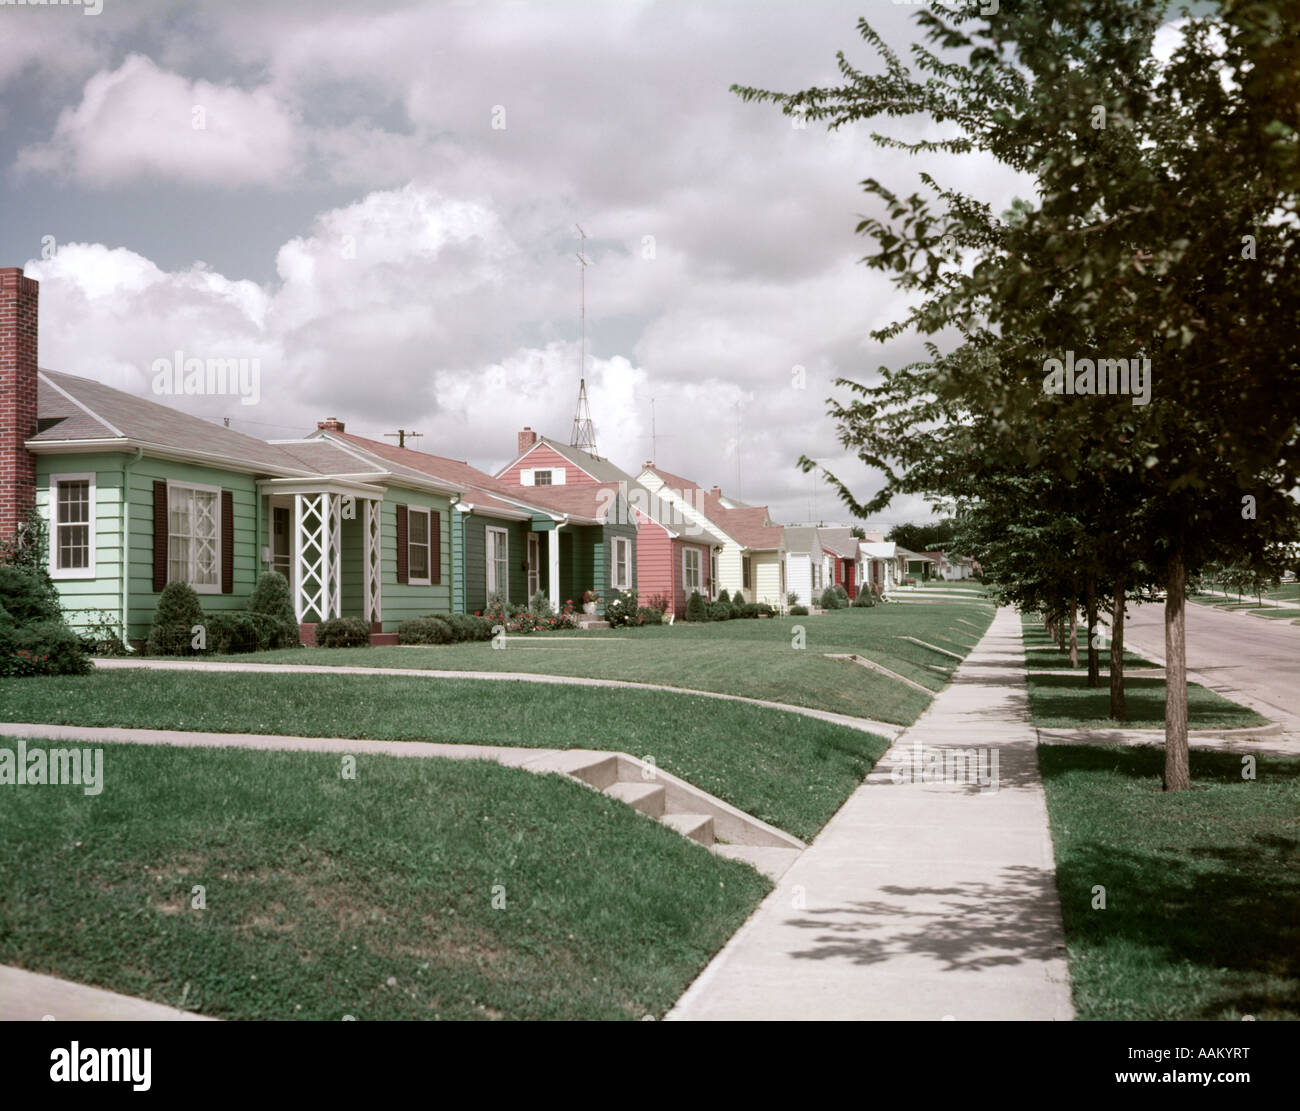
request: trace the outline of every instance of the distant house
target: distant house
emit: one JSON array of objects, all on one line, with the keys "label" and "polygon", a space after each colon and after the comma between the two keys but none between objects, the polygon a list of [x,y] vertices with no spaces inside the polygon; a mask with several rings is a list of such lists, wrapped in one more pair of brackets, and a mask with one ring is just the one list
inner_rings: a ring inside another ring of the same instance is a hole
[{"label": "distant house", "polygon": [[899,585],[905,574],[903,559],[895,542],[880,540],[876,541],[863,541],[860,546],[865,581],[882,593],[887,593]]},{"label": "distant house", "polygon": [[724,495],[718,485],[706,490],[692,480],[673,474],[653,465],[646,465],[636,481],[697,528],[709,530],[724,541],[719,550],[715,548],[713,564],[706,579],[711,598],[724,589],[734,598],[737,593],[747,602],[763,602],[776,607],[783,606],[786,593],[784,526],[772,523],[767,507],[748,506]]},{"label": "distant house", "polygon": [[861,581],[863,572],[859,547],[860,541],[850,527],[822,527],[817,530],[818,540],[823,552],[826,569],[825,586],[842,585],[851,599],[855,598]]},{"label": "distant house", "polygon": [[[655,519],[648,491],[639,490],[630,475],[605,458],[539,435],[527,426],[517,436],[517,456],[496,474],[495,480],[529,502],[591,522],[578,528],[571,543],[584,539],[594,545],[592,561],[566,564],[575,584],[575,601],[584,589],[595,588],[605,597],[610,589],[637,590],[643,605],[662,597],[669,613],[682,614],[685,602],[677,609],[678,595],[668,574],[670,554],[682,539]],[[698,561],[706,561],[710,538],[700,537]],[[590,582],[576,585],[584,574]]]},{"label": "distant house", "polygon": [[915,579],[919,582],[933,579],[938,577],[938,561],[931,555],[927,553],[916,553],[899,547],[898,554],[901,561],[904,574]]},{"label": "distant house", "polygon": [[827,557],[818,536],[818,529],[813,526],[785,526],[785,543],[786,585],[789,593],[797,595],[799,602],[815,604],[825,586],[828,568]]}]

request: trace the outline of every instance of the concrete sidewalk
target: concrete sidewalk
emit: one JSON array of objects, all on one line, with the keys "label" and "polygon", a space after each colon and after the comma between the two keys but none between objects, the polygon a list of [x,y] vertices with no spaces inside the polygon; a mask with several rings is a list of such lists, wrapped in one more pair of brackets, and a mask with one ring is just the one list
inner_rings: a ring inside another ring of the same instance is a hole
[{"label": "concrete sidewalk", "polygon": [[[1036,755],[1036,731],[1025,723],[1027,699],[1019,616],[1002,608],[988,631],[924,715],[903,734],[750,919],[666,1016],[674,1020],[776,1019],[1059,1020],[1073,1017],[1051,841]],[[956,752],[975,748],[991,773],[997,758],[996,790],[975,783],[907,782],[918,759],[934,753],[952,765]]]},{"label": "concrete sidewalk", "polygon": [[208,1017],[98,988],[8,966],[0,966],[0,1021],[38,1021],[48,1018],[58,1021],[214,1021]]}]

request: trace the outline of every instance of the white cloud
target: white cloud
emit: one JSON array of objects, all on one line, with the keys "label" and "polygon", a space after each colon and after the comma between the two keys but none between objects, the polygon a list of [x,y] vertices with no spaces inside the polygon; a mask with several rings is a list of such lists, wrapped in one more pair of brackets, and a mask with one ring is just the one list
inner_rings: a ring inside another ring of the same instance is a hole
[{"label": "white cloud", "polygon": [[50,140],[20,150],[15,167],[21,172],[50,174],[71,179],[84,186],[113,186],[160,177],[187,184],[233,187],[251,184],[275,185],[294,172],[301,151],[293,113],[267,88],[248,90],[184,77],[161,69],[149,58],[133,53],[115,70],[96,73],[85,85],[80,105],[62,110]]}]

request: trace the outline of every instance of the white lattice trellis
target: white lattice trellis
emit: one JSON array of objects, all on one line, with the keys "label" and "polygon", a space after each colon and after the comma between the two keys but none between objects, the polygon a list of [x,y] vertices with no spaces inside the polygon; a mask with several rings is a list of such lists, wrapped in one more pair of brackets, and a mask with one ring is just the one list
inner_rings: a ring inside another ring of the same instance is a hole
[{"label": "white lattice trellis", "polygon": [[341,519],[340,498],[338,494],[321,492],[294,494],[294,507],[296,550],[294,585],[295,611],[299,622],[327,620],[341,615]]},{"label": "white lattice trellis", "polygon": [[364,503],[363,535],[364,539],[364,550],[363,555],[365,620],[373,622],[382,621],[382,503],[373,499],[366,499]]}]

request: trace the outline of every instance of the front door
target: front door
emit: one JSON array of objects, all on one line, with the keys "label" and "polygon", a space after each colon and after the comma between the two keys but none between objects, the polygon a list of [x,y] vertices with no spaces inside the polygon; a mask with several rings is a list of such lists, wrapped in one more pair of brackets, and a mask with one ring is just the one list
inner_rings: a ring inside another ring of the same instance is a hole
[{"label": "front door", "polygon": [[272,570],[291,579],[292,529],[292,513],[290,507],[274,506],[272,510]]},{"label": "front door", "polygon": [[535,533],[529,533],[528,538],[528,596],[529,600],[540,591],[540,537]]},{"label": "front door", "polygon": [[845,585],[846,592],[851,600],[855,597],[854,581],[855,573],[855,564],[846,560],[844,567]]}]

